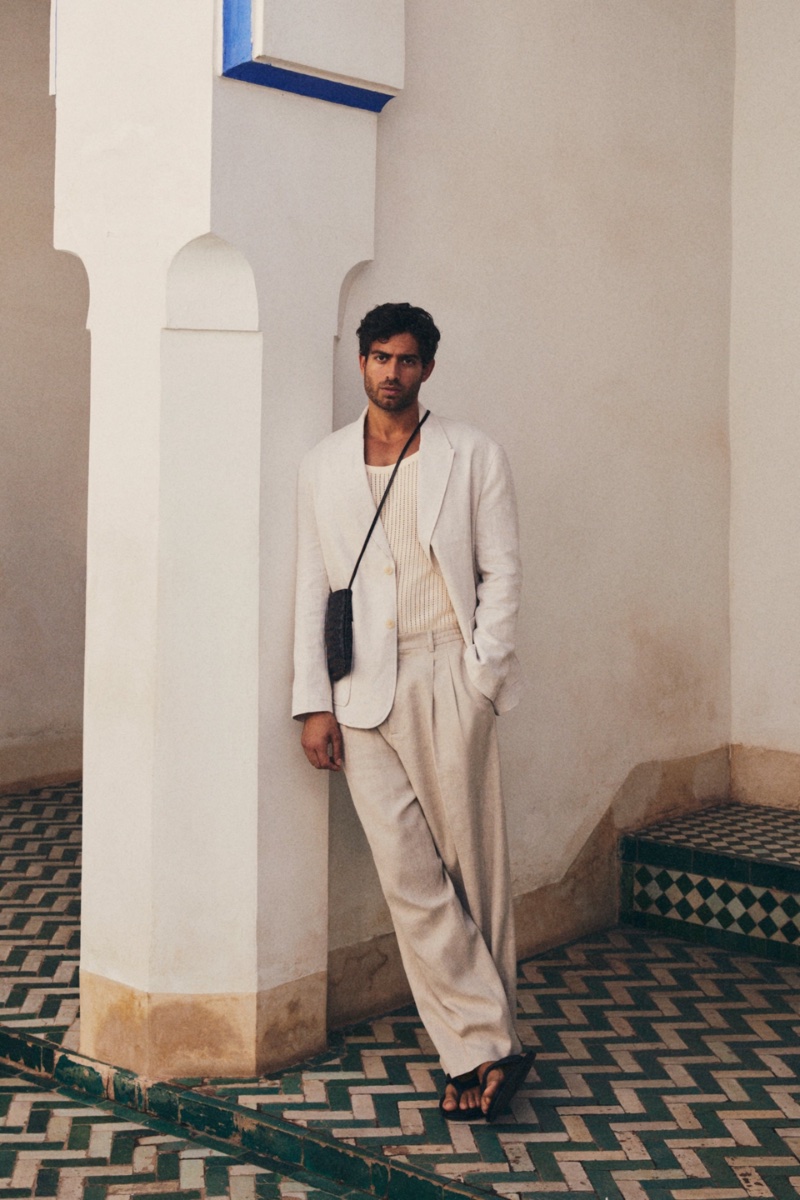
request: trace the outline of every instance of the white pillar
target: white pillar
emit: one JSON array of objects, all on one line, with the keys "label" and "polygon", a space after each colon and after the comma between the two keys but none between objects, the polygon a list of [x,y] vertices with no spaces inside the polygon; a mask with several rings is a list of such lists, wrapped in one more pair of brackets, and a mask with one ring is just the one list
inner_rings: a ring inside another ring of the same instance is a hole
[{"label": "white pillar", "polygon": [[[314,44],[290,74],[328,80],[342,104],[319,98],[319,81],[287,92],[215,75],[231,45],[217,45],[216,29],[230,31],[231,3],[223,14],[211,0],[177,0],[166,9],[155,0],[112,6],[101,0],[60,0],[57,25],[57,113],[56,244],[81,256],[89,275],[92,375],[85,731],[85,858],[81,995],[83,1052],[152,1075],[249,1074],[317,1050],[324,1042],[327,950],[327,793],[323,782],[307,769],[289,713],[295,471],[300,454],[331,428],[332,352],[343,279],[372,252],[376,114],[352,99],[397,82],[372,69],[364,46],[351,76],[341,79],[342,56],[321,63]],[[334,34],[346,46],[361,0],[340,0]],[[279,0],[274,9],[296,12],[295,0]]]}]

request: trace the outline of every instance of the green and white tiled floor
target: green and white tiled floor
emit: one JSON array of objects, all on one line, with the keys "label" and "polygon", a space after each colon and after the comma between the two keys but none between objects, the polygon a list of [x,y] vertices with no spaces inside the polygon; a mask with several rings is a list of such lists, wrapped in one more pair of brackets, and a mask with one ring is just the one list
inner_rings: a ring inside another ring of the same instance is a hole
[{"label": "green and white tiled floor", "polygon": [[105,1103],[91,1105],[78,1098],[0,1070],[0,1197],[56,1197],[60,1200],[104,1200],[108,1197],[177,1200],[200,1200],[205,1197],[234,1200],[335,1200],[333,1194],[250,1162],[224,1148],[188,1139],[182,1131],[159,1121],[144,1122],[122,1108]]},{"label": "green and white tiled floor", "polygon": [[[42,1073],[97,1089],[100,1076],[75,1054],[79,794],[71,789],[0,799],[0,979],[5,1015],[0,1011],[0,1050],[41,1074],[1,1081],[0,1196],[50,1195],[101,1200],[107,1195],[292,1196],[329,1190],[334,1196],[380,1195],[395,1200],[441,1200],[452,1194],[526,1199],[547,1193],[628,1200],[718,1200],[800,1196],[800,965],[667,937],[651,930],[622,926],[520,964],[520,1017],[524,1040],[538,1049],[537,1062],[510,1115],[495,1125],[444,1123],[436,1103],[443,1079],[425,1034],[412,1008],[333,1034],[327,1054],[271,1079],[184,1081],[143,1091],[121,1073],[106,1073],[99,1085],[147,1106],[149,1115],[57,1093]],[[202,1132],[201,1145],[189,1139],[189,1129]],[[152,1126],[152,1113],[168,1123]]]},{"label": "green and white tiled floor", "polygon": [[[295,1178],[243,1157],[237,1147],[206,1139],[189,1138],[185,1129],[102,1100],[92,1104],[69,1090],[45,1085],[34,1076],[0,1065],[0,1200],[22,1197],[56,1197],[60,1200],[126,1200],[204,1200],[341,1200],[350,1193],[300,1172]],[[79,1037],[78,1002],[81,818],[81,789],[77,786],[0,797],[0,1028],[70,1050],[77,1050]]]},{"label": "green and white tiled floor", "polygon": [[482,1123],[448,1127],[435,1108],[441,1078],[413,1013],[365,1024],[339,1037],[335,1054],[272,1082],[216,1084],[216,1093],[328,1132],[355,1145],[382,1149],[383,1153],[510,1197],[570,1192],[635,1200],[647,1196],[697,1196],[796,1195],[800,1187],[800,1085],[800,971],[627,930],[616,930],[521,964],[521,987],[523,1039],[539,1048],[536,1068],[515,1101],[513,1114],[491,1128]]},{"label": "green and white tiled floor", "polygon": [[0,1023],[13,1029],[34,1032],[67,1048],[78,1049],[78,981],[80,898],[81,794],[78,786],[0,797]]}]

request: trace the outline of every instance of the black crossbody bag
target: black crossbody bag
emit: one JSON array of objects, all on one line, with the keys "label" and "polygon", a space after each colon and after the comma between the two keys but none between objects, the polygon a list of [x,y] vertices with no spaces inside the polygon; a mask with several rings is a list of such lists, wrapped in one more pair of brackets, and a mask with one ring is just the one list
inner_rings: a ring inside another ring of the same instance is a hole
[{"label": "black crossbody bag", "polygon": [[373,519],[352,573],[348,587],[330,593],[326,609],[324,633],[328,672],[331,682],[334,683],[349,674],[352,668],[353,638],[352,605],[352,586],[361,561],[403,458],[428,416],[429,410],[420,420],[401,451]]}]

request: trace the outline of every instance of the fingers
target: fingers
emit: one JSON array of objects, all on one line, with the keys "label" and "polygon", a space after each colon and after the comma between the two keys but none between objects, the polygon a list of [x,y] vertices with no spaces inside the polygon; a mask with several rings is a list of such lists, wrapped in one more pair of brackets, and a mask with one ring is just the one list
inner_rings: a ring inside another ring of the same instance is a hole
[{"label": "fingers", "polygon": [[330,768],[337,771],[341,769],[343,761],[343,742],[340,725],[334,720],[334,727],[331,732],[331,745],[332,751],[331,758],[334,765]]},{"label": "fingers", "polygon": [[340,763],[337,763],[331,754],[326,751],[322,751],[324,752],[311,754],[307,752],[307,757],[312,766],[320,770],[340,771]]},{"label": "fingers", "polygon": [[304,752],[309,762],[315,769],[337,771],[341,770],[343,758],[343,747],[341,729],[333,714],[327,712],[311,714],[305,721],[301,741]]},{"label": "fingers", "polygon": [[310,745],[304,745],[303,749],[310,764],[317,769],[339,771],[341,763],[336,761],[335,753],[330,753],[328,738],[323,741]]}]

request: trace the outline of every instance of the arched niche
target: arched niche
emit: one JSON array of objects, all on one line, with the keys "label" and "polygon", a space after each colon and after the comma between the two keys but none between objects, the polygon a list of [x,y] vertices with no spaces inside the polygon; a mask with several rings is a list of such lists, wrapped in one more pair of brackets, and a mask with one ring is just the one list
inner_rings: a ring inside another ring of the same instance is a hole
[{"label": "arched niche", "polygon": [[258,301],[253,271],[244,255],[235,247],[210,232],[186,244],[175,256],[168,271],[166,293],[166,328],[227,331],[256,331],[258,327]]}]

